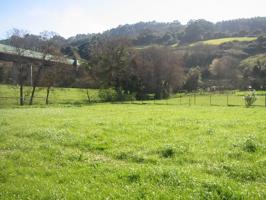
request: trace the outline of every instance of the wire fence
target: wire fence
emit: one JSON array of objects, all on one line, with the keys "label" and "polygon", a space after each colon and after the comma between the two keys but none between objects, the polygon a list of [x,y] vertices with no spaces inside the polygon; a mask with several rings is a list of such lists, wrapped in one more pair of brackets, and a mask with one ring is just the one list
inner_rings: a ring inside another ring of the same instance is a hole
[{"label": "wire fence", "polygon": [[[173,98],[171,98],[163,100],[154,100],[156,99],[145,101],[133,101],[130,103],[147,104],[154,104],[175,105],[181,105],[196,106],[194,105],[203,106],[245,106],[245,104],[244,95],[228,94],[215,94],[209,93],[211,94],[187,94],[177,95]],[[262,94],[260,95],[256,95],[257,99],[253,105],[253,106],[266,107],[266,94]]]},{"label": "wire fence", "polygon": [[[171,98],[161,100],[157,100],[152,97],[148,100],[135,100],[133,97],[130,101],[126,101],[110,102],[112,103],[135,104],[140,104],[145,105],[149,104],[164,105],[172,105],[203,106],[245,106],[244,95],[242,94],[224,93],[224,94],[211,93],[201,94],[196,93],[194,94],[182,94],[178,95],[178,94]],[[49,104],[69,104],[78,105],[87,104],[104,103],[100,99],[96,93],[90,94],[83,92],[73,96],[74,95],[68,96],[67,92],[63,95],[55,92],[51,92],[49,99]],[[17,96],[9,96],[5,97],[0,95],[0,107],[19,106],[20,98]],[[266,94],[260,94],[256,95],[257,99],[253,105],[254,106],[262,107],[266,107]],[[46,96],[35,96],[34,99],[34,105],[46,105]],[[27,105],[29,101],[30,96],[25,96],[23,100],[25,105]]]}]

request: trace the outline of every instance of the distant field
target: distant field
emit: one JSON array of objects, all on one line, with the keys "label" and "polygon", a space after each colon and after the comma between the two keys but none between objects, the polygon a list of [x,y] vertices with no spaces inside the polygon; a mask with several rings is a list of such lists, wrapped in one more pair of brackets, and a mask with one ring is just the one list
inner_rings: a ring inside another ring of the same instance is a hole
[{"label": "distant field", "polygon": [[198,44],[214,45],[219,45],[229,42],[240,41],[238,42],[245,41],[252,41],[257,39],[257,37],[233,37],[229,38],[225,38],[215,39],[203,41],[197,42],[190,45],[190,46],[194,46]]},{"label": "distant field", "polygon": [[[253,41],[257,39],[257,37],[231,37],[227,38],[222,38],[209,40],[196,42],[189,45],[189,46],[193,46],[201,44],[210,45],[220,45],[228,42],[232,42],[236,41],[240,42],[249,41]],[[133,48],[139,50],[146,49],[152,47],[166,47],[163,45],[147,45],[143,46],[136,46]],[[178,44],[174,44],[167,47],[176,48],[178,47]]]},{"label": "distant field", "polygon": [[40,108],[17,108],[0,109],[0,199],[138,199],[266,199],[266,108],[227,107],[162,105],[96,104],[88,106],[65,105]]}]

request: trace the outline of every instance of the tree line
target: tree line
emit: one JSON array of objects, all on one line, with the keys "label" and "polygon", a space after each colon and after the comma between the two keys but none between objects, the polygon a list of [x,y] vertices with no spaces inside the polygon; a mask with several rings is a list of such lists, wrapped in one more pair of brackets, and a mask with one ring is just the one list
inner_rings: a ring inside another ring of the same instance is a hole
[{"label": "tree line", "polygon": [[[68,87],[91,88],[99,88],[105,92],[112,88],[116,96],[116,100],[122,100],[130,96],[139,99],[149,98],[149,94],[153,94],[156,99],[168,98],[170,94],[179,91],[195,91],[201,89],[213,89],[217,90],[234,89],[242,89],[246,88],[250,85],[256,89],[265,89],[266,85],[266,61],[265,57],[266,49],[266,37],[260,36],[257,40],[249,42],[231,42],[216,46],[200,44],[196,45],[181,45],[175,48],[168,45],[159,46],[155,45],[139,48],[133,39],[129,37],[112,36],[104,34],[99,34],[91,35],[87,39],[82,36],[79,37],[80,40],[70,39],[77,45],[70,45],[64,38],[53,32],[49,32],[45,31],[38,35],[33,35],[21,30],[14,29],[8,40],[4,41],[5,43],[15,47],[18,56],[11,62],[0,62],[0,82],[20,85],[20,103],[24,104],[23,86],[31,84],[32,88],[29,104],[33,104],[36,88],[40,86],[47,88],[47,93],[46,102],[49,103],[49,95],[51,87]],[[81,66],[68,66],[48,61],[51,55],[55,56],[59,59],[66,56],[81,61]],[[42,58],[37,61],[33,61],[25,58],[22,53],[28,49],[42,53]],[[191,28],[191,37],[197,37],[197,40],[201,40],[202,36],[195,28]],[[212,24],[206,23],[202,31],[207,30]],[[202,21],[193,22],[193,24],[202,24]]]},{"label": "tree line", "polygon": [[[237,19],[233,20],[223,21],[215,23],[202,19],[194,20],[190,20],[187,24],[183,25],[177,20],[167,23],[158,22],[154,21],[150,22],[141,22],[131,25],[127,24],[125,25],[121,25],[116,28],[111,29],[101,34],[110,37],[126,37],[130,39],[134,45],[142,46],[147,45],[156,44],[160,45],[187,44],[202,40],[215,39],[217,38],[230,37],[257,36],[266,35],[266,17],[254,17],[256,18],[241,19]],[[81,45],[85,42],[91,39],[96,34],[79,34],[76,36],[72,37],[67,40],[68,43],[76,47]]]}]

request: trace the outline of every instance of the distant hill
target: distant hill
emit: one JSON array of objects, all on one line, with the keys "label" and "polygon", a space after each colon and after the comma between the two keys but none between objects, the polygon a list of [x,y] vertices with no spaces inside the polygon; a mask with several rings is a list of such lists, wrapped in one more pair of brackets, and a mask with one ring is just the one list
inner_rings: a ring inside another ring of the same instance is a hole
[{"label": "distant hill", "polygon": [[135,38],[137,37],[144,32],[148,30],[153,33],[159,35],[163,35],[167,33],[168,32],[175,32],[177,33],[181,31],[186,27],[183,25],[178,21],[176,21],[168,23],[165,23],[153,21],[151,22],[140,22],[135,24],[129,25],[130,24],[122,25],[118,26],[118,27],[104,32],[103,34],[110,36],[119,36]]},{"label": "distant hill", "polygon": [[266,17],[254,17],[256,18],[243,19],[239,19],[224,21],[219,22],[215,23],[210,22],[203,19],[189,21],[187,24],[183,25],[178,21],[171,22],[167,23],[158,22],[154,21],[150,22],[140,22],[135,24],[131,24],[121,25],[115,28],[106,31],[101,34],[80,34],[76,36],[72,37],[67,40],[69,44],[77,47],[87,42],[96,35],[99,35],[107,37],[126,37],[132,40],[133,44],[137,46],[145,46],[154,44],[161,45],[188,44],[206,40],[223,38],[234,37],[257,37],[262,35],[266,35]]},{"label": "distant hill", "polygon": [[[215,23],[210,22],[203,19],[193,20],[189,21],[187,24],[183,25],[178,21],[168,22],[168,23],[152,21],[150,22],[141,22],[134,24],[121,25],[115,28],[106,31],[100,34],[79,34],[64,40],[61,36],[60,41],[65,46],[78,47],[83,46],[91,41],[95,37],[126,37],[130,39],[135,46],[164,45],[185,45],[195,43],[201,41],[211,40],[215,39],[237,37],[256,37],[266,35],[266,17],[254,17],[256,18],[242,19],[238,19],[223,21]],[[4,44],[8,44],[8,40],[2,40],[0,43]]]},{"label": "distant hill", "polygon": [[[57,36],[54,40],[62,49],[62,53],[70,57],[80,57],[84,59],[89,59],[89,54],[91,46],[96,42],[106,37],[124,37],[128,38],[136,49],[142,49],[154,46],[167,46],[172,47],[175,49],[188,46],[192,46],[196,44],[211,45],[221,45],[225,43],[225,48],[230,49],[234,45],[227,42],[239,42],[243,41],[252,43],[250,45],[246,44],[246,48],[242,45],[239,49],[245,49],[246,53],[253,55],[265,52],[265,44],[264,40],[253,42],[258,37],[266,35],[266,17],[255,17],[257,18],[231,20],[214,23],[201,19],[189,21],[186,25],[182,25],[179,21],[175,21],[167,23],[153,21],[151,22],[141,22],[134,24],[121,25],[115,28],[106,31],[100,34],[81,34],[65,39],[59,36]],[[35,41],[38,36],[28,34],[27,39],[31,41],[30,44],[34,46]],[[9,40],[2,40],[0,43],[4,44],[8,44]]]}]

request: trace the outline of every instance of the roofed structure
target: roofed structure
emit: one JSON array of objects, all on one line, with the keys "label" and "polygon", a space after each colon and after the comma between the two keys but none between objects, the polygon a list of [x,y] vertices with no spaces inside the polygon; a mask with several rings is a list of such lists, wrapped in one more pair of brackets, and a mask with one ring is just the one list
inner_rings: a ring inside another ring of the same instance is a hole
[{"label": "roofed structure", "polygon": [[[40,52],[29,50],[23,49],[19,49],[21,50],[20,53],[23,58],[35,60],[42,60],[44,59],[49,62],[62,64],[69,65],[78,66],[79,64],[78,60],[74,59],[64,58],[66,57],[49,55],[44,56],[44,54]],[[0,61],[1,59],[10,61],[11,60],[15,57],[19,56],[18,49],[15,47],[7,45],[1,44],[0,45]]]}]

